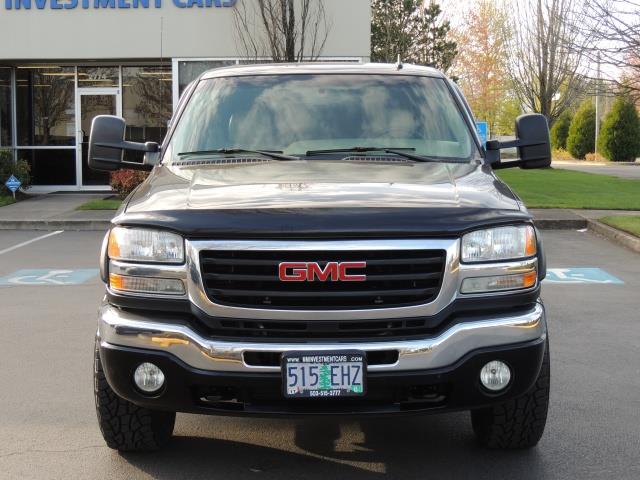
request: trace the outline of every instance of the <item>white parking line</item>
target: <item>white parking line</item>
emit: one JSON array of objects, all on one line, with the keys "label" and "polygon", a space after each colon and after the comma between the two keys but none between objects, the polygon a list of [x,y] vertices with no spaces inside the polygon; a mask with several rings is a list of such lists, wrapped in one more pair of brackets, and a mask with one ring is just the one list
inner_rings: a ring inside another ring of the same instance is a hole
[{"label": "white parking line", "polygon": [[0,255],[5,254],[22,247],[26,246],[30,244],[50,237],[60,234],[64,232],[62,229],[61,231],[57,231],[49,233],[21,243],[0,251]]}]

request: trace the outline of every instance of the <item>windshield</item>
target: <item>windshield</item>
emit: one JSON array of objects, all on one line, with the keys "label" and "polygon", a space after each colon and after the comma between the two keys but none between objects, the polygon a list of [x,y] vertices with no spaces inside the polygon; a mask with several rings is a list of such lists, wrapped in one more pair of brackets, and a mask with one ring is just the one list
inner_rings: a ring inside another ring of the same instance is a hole
[{"label": "windshield", "polygon": [[309,151],[372,146],[391,149],[407,149],[416,155],[468,162],[477,152],[472,136],[444,80],[440,78],[399,75],[346,75],[340,74],[264,76],[215,78],[201,81],[190,99],[167,148],[165,157],[174,162],[187,152],[210,152],[223,149],[245,149],[279,152],[289,155],[305,156]]}]

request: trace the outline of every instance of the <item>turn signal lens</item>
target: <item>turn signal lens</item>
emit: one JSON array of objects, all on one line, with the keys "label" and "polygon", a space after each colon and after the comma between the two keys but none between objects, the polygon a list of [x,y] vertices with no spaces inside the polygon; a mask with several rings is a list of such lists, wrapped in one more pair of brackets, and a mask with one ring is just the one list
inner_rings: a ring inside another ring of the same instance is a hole
[{"label": "turn signal lens", "polygon": [[535,232],[532,227],[526,227],[526,237],[525,252],[527,257],[534,256],[537,252],[537,248]]},{"label": "turn signal lens", "polygon": [[483,277],[467,278],[463,281],[461,288],[461,293],[467,294],[493,292],[522,289],[533,287],[537,281],[537,271],[532,271],[522,274],[515,274]]},{"label": "turn signal lens", "polygon": [[178,279],[153,278],[147,277],[139,277],[125,276],[112,273],[109,275],[110,281],[110,289],[118,291],[136,293],[161,294],[170,295],[181,295],[185,293],[184,283]]},{"label": "turn signal lens", "polygon": [[119,258],[120,256],[120,249],[119,244],[118,244],[116,235],[112,234],[109,235],[108,246],[108,256],[111,258]]},{"label": "turn signal lens", "polygon": [[533,271],[523,275],[524,279],[524,288],[528,288],[532,287],[536,284],[538,276],[538,275],[537,271]]}]

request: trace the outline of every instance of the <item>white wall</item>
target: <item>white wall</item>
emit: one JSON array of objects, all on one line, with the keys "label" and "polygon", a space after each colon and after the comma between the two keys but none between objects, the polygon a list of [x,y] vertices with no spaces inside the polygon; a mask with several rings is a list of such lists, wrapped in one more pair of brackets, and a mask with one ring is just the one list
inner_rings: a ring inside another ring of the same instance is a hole
[{"label": "white wall", "polygon": [[[22,0],[31,2],[31,10],[7,10],[5,0],[0,0],[0,61],[101,60],[160,58],[160,26],[162,17],[164,26],[163,51],[164,58],[213,57],[232,57],[243,56],[234,37],[233,8],[177,8],[172,0],[163,0],[160,10],[153,7],[155,0],[149,0],[149,9],[81,9],[83,0]],[[323,55],[331,56],[370,57],[370,9],[369,0],[323,0],[332,27]],[[63,5],[75,2],[79,5],[73,9],[51,9],[52,2]],[[37,9],[36,2],[46,2],[44,9]],[[116,5],[120,2],[131,4],[134,0],[114,0]],[[237,0],[238,4],[256,0]],[[84,0],[93,7],[94,0]],[[178,0],[183,1],[206,1],[202,0]]]}]

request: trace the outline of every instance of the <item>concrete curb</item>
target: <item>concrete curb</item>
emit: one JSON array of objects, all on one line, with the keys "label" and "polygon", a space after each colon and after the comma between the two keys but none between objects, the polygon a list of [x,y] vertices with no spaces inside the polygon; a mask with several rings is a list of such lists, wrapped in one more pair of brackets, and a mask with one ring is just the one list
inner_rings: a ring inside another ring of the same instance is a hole
[{"label": "concrete curb", "polygon": [[583,218],[569,219],[542,219],[534,218],[535,224],[539,229],[544,230],[577,230],[587,228],[588,224],[588,220]]},{"label": "concrete curb", "polygon": [[0,220],[0,230],[27,230],[50,231],[62,230],[69,231],[106,231],[110,225],[110,221],[98,220],[10,220]]},{"label": "concrete curb", "polygon": [[595,220],[588,220],[588,228],[595,233],[629,249],[637,253],[640,253],[640,238]]}]

